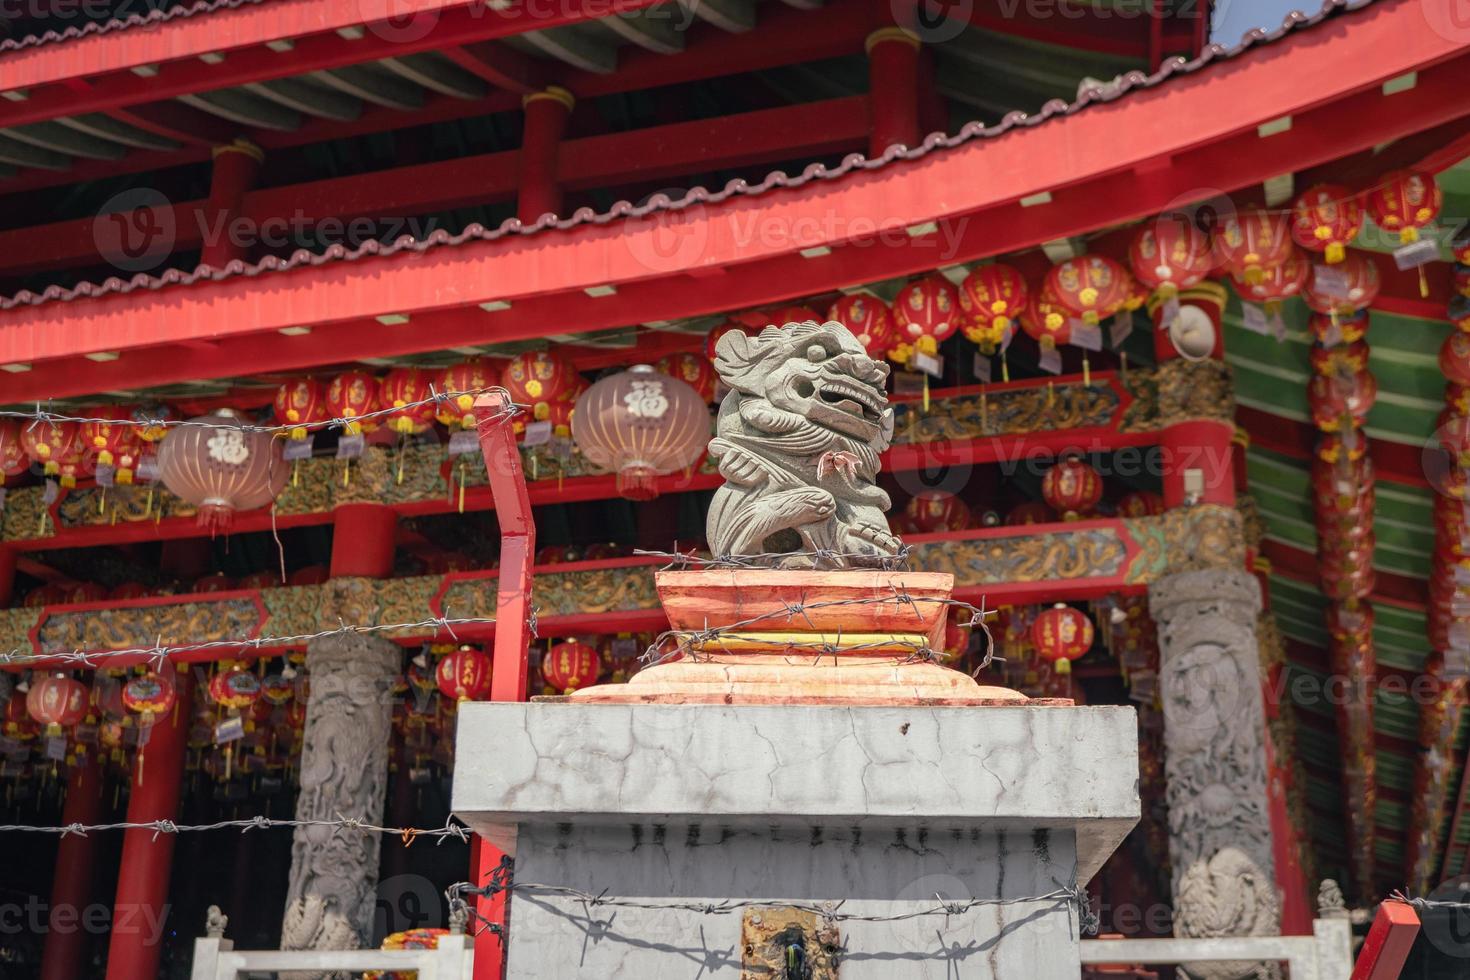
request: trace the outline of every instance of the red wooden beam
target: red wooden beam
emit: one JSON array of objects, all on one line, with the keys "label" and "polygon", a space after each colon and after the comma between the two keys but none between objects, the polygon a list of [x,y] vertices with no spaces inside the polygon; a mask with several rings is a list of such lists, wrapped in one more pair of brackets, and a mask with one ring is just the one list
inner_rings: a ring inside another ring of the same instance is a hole
[{"label": "red wooden beam", "polygon": [[[1200,188],[1250,186],[1283,170],[1312,165],[1467,114],[1460,92],[1470,60],[1445,61],[1470,47],[1470,39],[1447,38],[1420,29],[1416,5],[1389,0],[1204,71],[1087,110],[1057,122],[1024,128],[907,164],[901,172],[887,169],[641,220],[428,252],[395,263],[334,263],[272,277],[269,290],[251,278],[8,312],[0,329],[0,362],[25,362],[209,336],[219,344],[217,354],[194,357],[185,378],[229,374],[341,360],[340,351],[368,342],[384,357],[417,349],[538,335],[549,322],[580,330],[740,308],[1004,252],[1149,214]],[[109,363],[44,365],[7,381],[16,401],[155,383],[150,361],[126,356]],[[230,343],[235,337],[305,323],[319,326],[299,343]],[[1419,68],[1418,98],[1406,104],[1382,95],[1377,82]],[[362,317],[415,310],[413,330],[384,331]],[[1293,129],[1262,140],[1254,125],[1294,111]],[[516,302],[493,319],[458,305],[507,298]],[[897,229],[942,218],[941,234],[898,239]],[[1162,161],[1172,164],[1141,183],[1132,168]],[[1052,203],[1023,209],[1017,199],[1045,189]],[[617,294],[589,303],[583,289],[616,284]],[[1345,80],[1339,54],[1372,70]],[[1085,148],[1106,144],[1124,149],[1103,159]],[[797,252],[821,245],[831,249],[826,255],[798,259]],[[1295,85],[1278,84],[1288,58]],[[877,245],[874,229],[896,229]],[[678,254],[668,254],[670,237],[682,242]]]},{"label": "red wooden beam", "polygon": [[1390,900],[1380,904],[1369,932],[1360,949],[1350,980],[1398,980],[1420,928],[1420,918],[1412,907],[1404,903]]}]

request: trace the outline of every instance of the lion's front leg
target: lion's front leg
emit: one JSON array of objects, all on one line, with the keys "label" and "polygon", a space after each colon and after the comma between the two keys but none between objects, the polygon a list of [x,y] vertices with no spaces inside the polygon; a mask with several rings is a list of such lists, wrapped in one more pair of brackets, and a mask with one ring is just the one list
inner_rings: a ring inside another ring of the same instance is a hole
[{"label": "lion's front leg", "polygon": [[[836,501],[828,491],[813,487],[802,487],[758,495],[746,495],[737,501],[724,502],[729,509],[726,521],[720,525],[727,533],[722,541],[710,541],[717,554],[735,555],[800,550],[802,541],[797,528],[828,522],[836,513]],[[716,505],[722,503],[717,492]],[[718,523],[712,519],[712,528]]]}]

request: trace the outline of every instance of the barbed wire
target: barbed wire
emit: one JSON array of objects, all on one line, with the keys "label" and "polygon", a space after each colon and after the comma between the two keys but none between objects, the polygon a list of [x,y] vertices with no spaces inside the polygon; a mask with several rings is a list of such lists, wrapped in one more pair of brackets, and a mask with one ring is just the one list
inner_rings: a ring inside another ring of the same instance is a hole
[{"label": "barbed wire", "polygon": [[933,905],[890,913],[842,912],[846,899],[827,902],[790,902],[755,899],[722,899],[710,901],[671,900],[655,901],[607,896],[611,886],[594,893],[568,886],[514,881],[513,859],[505,855],[482,887],[464,881],[450,885],[445,892],[451,915],[459,914],[479,925],[473,932],[490,931],[501,935],[500,925],[484,917],[466,899],[466,895],[493,899],[496,895],[518,893],[571,899],[581,905],[590,919],[591,909],[602,907],[662,912],[679,911],[711,916],[735,914],[751,908],[788,910],[815,915],[829,922],[895,922],[934,916],[952,917],[983,907],[1054,902],[1059,906],[1072,905],[1078,909],[1080,930],[1089,936],[1097,933],[1100,919],[1091,909],[1087,891],[1075,885],[1067,886],[1053,880],[1055,890],[1040,895],[1011,898],[975,898],[948,901],[936,892]]},{"label": "barbed wire", "polygon": [[1412,897],[1400,890],[1394,890],[1385,901],[1392,901],[1408,905],[1421,912],[1431,909],[1445,909],[1470,910],[1470,901],[1457,901],[1443,900],[1420,897]]},{"label": "barbed wire", "polygon": [[302,646],[314,640],[345,635],[370,635],[387,632],[430,629],[448,634],[456,643],[459,639],[453,629],[458,626],[493,625],[497,620],[492,617],[455,617],[441,616],[412,622],[370,625],[365,626],[346,624],[312,633],[247,638],[221,639],[180,644],[165,644],[160,641],[152,645],[96,651],[75,650],[50,652],[23,652],[16,650],[0,653],[0,666],[58,662],[94,668],[102,661],[120,657],[143,657],[157,669],[173,656],[182,653],[221,650],[258,651],[269,648]]},{"label": "barbed wire", "polygon": [[334,819],[296,819],[259,816],[200,824],[180,824],[170,820],[136,821],[91,824],[37,825],[9,824],[0,825],[0,833],[12,832],[54,834],[62,837],[85,836],[93,832],[124,830],[152,830],[156,841],[159,835],[237,829],[243,833],[253,830],[281,828],[327,828],[398,837],[408,846],[421,837],[441,843],[449,837],[468,844],[470,833],[466,827],[450,822],[438,828],[388,827],[357,818],[339,816]]},{"label": "barbed wire", "polygon": [[0,409],[0,417],[31,421],[31,428],[40,423],[63,423],[90,424],[144,428],[190,428],[223,429],[253,433],[282,434],[303,430],[311,431],[372,421],[402,414],[426,406],[439,406],[448,401],[467,395],[472,397],[488,393],[498,393],[504,397],[505,405],[490,418],[498,419],[512,417],[525,411],[527,407],[513,402],[507,389],[500,386],[489,386],[475,389],[439,391],[430,383],[428,397],[389,408],[380,409],[353,416],[343,416],[315,422],[273,424],[253,423],[242,420],[222,423],[195,419],[186,420],[142,417],[128,418],[107,418],[70,415],[43,410],[38,402],[35,411]]}]

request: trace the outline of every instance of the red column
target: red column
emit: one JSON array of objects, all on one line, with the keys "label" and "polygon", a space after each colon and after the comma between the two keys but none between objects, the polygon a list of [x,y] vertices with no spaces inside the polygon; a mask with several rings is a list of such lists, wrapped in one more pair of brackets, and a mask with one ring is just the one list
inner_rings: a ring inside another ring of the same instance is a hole
[{"label": "red column", "polygon": [[[165,926],[169,882],[175,835],[143,829],[125,831],[107,960],[106,980],[138,980],[157,976]],[[189,679],[183,670],[178,675],[179,694],[176,708],[154,724],[147,742],[134,763],[126,819],[129,823],[176,819],[181,790],[187,723],[191,716]]]},{"label": "red column", "polygon": [[[77,980],[81,977],[88,947],[88,938],[83,926],[83,914],[91,900],[96,835],[68,835],[59,841],[52,882],[49,924],[43,951],[40,980]],[[69,776],[61,820],[65,824],[98,824],[101,812],[101,768],[94,754],[79,757]]]},{"label": "red column", "polygon": [[350,576],[376,578],[385,578],[391,573],[394,554],[397,515],[391,508],[378,504],[355,503],[339,505],[332,514],[334,524],[330,571],[332,577]]},{"label": "red column", "polygon": [[1212,420],[1192,420],[1168,426],[1160,435],[1164,506],[1171,508],[1185,505],[1192,482],[1198,493],[1196,502],[1235,506],[1235,494],[1232,438],[1235,428],[1228,422]]},{"label": "red column", "polygon": [[565,89],[555,85],[523,97],[524,124],[520,160],[520,177],[517,208],[518,219],[524,224],[533,224],[545,214],[559,215],[562,208],[562,192],[558,178],[559,146],[565,131],[568,116],[575,103],[573,95]]},{"label": "red column", "polygon": [[232,260],[246,258],[247,242],[231,233],[231,224],[240,217],[243,198],[253,187],[263,159],[263,150],[243,138],[232,143],[214,148],[210,192],[205,209],[205,234],[200,258],[201,264],[220,267]]},{"label": "red column", "polygon": [[896,26],[888,26],[874,31],[864,42],[869,61],[870,148],[868,157],[880,157],[888,147],[897,144],[912,148],[919,143],[919,39],[912,31]]}]

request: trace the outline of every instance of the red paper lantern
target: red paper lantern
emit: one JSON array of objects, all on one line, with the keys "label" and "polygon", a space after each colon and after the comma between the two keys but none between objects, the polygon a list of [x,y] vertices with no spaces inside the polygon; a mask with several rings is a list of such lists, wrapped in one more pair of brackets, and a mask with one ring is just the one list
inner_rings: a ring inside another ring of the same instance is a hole
[{"label": "red paper lantern", "polygon": [[[571,436],[572,423],[577,404],[573,401],[551,403],[547,421],[551,422],[554,435],[566,438]],[[578,390],[577,397],[586,390],[584,386]]]},{"label": "red paper lantern", "polygon": [[1011,508],[1006,514],[1004,520],[1005,526],[1024,526],[1041,523],[1051,523],[1055,521],[1055,516],[1051,508],[1044,501],[1026,501]]},{"label": "red paper lantern", "polygon": [[444,696],[458,702],[469,700],[482,700],[489,696],[491,685],[491,657],[475,647],[463,646],[440,660],[435,673],[438,688]]},{"label": "red paper lantern", "polygon": [[237,666],[221,670],[211,678],[208,688],[211,699],[219,706],[234,711],[249,708],[261,697],[262,689],[260,681],[252,671]]},{"label": "red paper lantern", "polygon": [[961,326],[966,337],[981,348],[983,353],[991,354],[1001,345],[1028,304],[1030,293],[1027,283],[1018,270],[1002,262],[978,266],[968,274],[960,289]]},{"label": "red paper lantern", "polygon": [[1119,516],[1135,518],[1161,515],[1165,509],[1163,497],[1158,493],[1151,491],[1135,491],[1124,495],[1118,500],[1117,511]]},{"label": "red paper lantern", "polygon": [[275,418],[278,424],[293,426],[287,434],[292,441],[304,441],[311,435],[311,426],[318,426],[329,421],[332,417],[328,407],[327,387],[314,378],[304,377],[287,381],[278,388],[273,403]]},{"label": "red paper lantern", "polygon": [[1347,246],[1355,239],[1362,225],[1362,208],[1357,196],[1344,187],[1338,185],[1322,184],[1311,188],[1299,195],[1294,204],[1291,227],[1292,237],[1299,246],[1313,252],[1324,253],[1327,264],[1336,264],[1344,261]]},{"label": "red paper lantern", "polygon": [[20,420],[11,418],[0,418],[0,486],[4,486],[6,479],[22,475],[28,471],[30,461],[22,440],[22,424]]},{"label": "red paper lantern", "polygon": [[1092,511],[1101,499],[1103,492],[1102,478],[1091,465],[1077,457],[1067,457],[1054,464],[1043,477],[1041,489],[1043,497],[1053,510],[1062,515],[1064,520],[1074,520]]},{"label": "red paper lantern", "polygon": [[277,571],[262,570],[245,576],[239,579],[236,587],[240,589],[251,589],[256,590],[273,588],[282,584]]},{"label": "red paper lantern", "polygon": [[1337,604],[1331,604],[1327,606],[1325,615],[1327,628],[1332,639],[1339,642],[1359,642],[1372,636],[1375,619],[1372,603],[1360,603],[1353,607]]},{"label": "red paper lantern", "polygon": [[78,424],[70,421],[35,421],[24,424],[21,431],[22,445],[28,457],[33,461],[42,465],[44,473],[49,476],[59,476],[61,485],[67,487],[75,487],[76,479],[83,467],[84,451]]},{"label": "red paper lantern", "polygon": [[405,367],[392,369],[379,382],[379,401],[382,408],[390,411],[385,417],[390,429],[403,435],[412,435],[426,431],[434,422],[436,405],[429,401],[431,379],[428,373],[416,367]]},{"label": "red paper lantern", "polygon": [[1455,464],[1461,467],[1470,466],[1470,415],[1459,413],[1448,407],[1438,415],[1436,431],[1441,447],[1453,457]]},{"label": "red paper lantern", "polygon": [[1148,289],[1167,297],[1198,284],[1211,272],[1215,263],[1210,241],[1187,214],[1167,214],[1141,225],[1132,238],[1128,256],[1130,269],[1138,282]]},{"label": "red paper lantern", "polygon": [[905,512],[919,533],[964,530],[970,526],[971,514],[968,505],[954,494],[938,492],[932,492],[912,497],[905,508]]},{"label": "red paper lantern", "polygon": [[[289,703],[295,698],[295,686],[292,680],[279,673],[272,673],[263,678],[261,683],[262,703],[272,707],[279,707]],[[403,693],[401,690],[394,693]]]},{"label": "red paper lantern", "polygon": [[[705,403],[712,403],[715,399],[715,392],[718,376],[711,362],[707,359],[691,353],[679,353],[659,360],[655,365],[655,369],[659,372],[682,381],[691,386]],[[567,425],[571,414],[567,413]]]},{"label": "red paper lantern", "polygon": [[1309,361],[1315,374],[1329,377],[1343,375],[1351,375],[1367,369],[1370,356],[1370,348],[1365,342],[1356,341],[1351,343],[1328,347],[1314,345],[1309,352]]},{"label": "red paper lantern", "polygon": [[1268,309],[1277,309],[1286,299],[1300,294],[1308,281],[1311,269],[1310,263],[1303,254],[1293,249],[1284,261],[1278,264],[1262,268],[1252,282],[1244,280],[1234,271],[1230,272],[1232,281],[1242,298],[1266,305]]},{"label": "red paper lantern", "polygon": [[1432,224],[1442,209],[1443,195],[1433,175],[1411,170],[1398,170],[1384,175],[1375,186],[1364,192],[1365,204],[1375,223],[1384,231],[1397,234],[1401,243],[1408,244],[1418,240],[1422,229]]},{"label": "red paper lantern", "polygon": [[[550,415],[550,406],[552,402],[576,400],[572,390],[579,379],[574,365],[566,356],[554,351],[536,351],[523,353],[513,358],[503,371],[501,382],[515,403],[530,406],[530,417],[537,421],[546,421]],[[519,418],[513,423],[516,433],[524,431],[525,418]]]},{"label": "red paper lantern", "polygon": [[1021,316],[1021,325],[1027,334],[1037,341],[1043,351],[1054,350],[1057,346],[1069,343],[1071,339],[1071,325],[1068,312],[1056,298],[1049,276],[1044,282],[1040,290],[1033,294]]},{"label": "red paper lantern", "polygon": [[1447,336],[1440,349],[1438,360],[1440,370],[1448,380],[1457,385],[1470,386],[1470,334],[1455,331]]},{"label": "red paper lantern", "polygon": [[1079,659],[1089,651],[1095,638],[1095,628],[1090,619],[1080,611],[1061,602],[1038,614],[1030,629],[1030,638],[1038,653],[1043,659],[1054,664],[1057,673],[1070,673],[1072,661]]},{"label": "red paper lantern", "polygon": [[114,467],[114,482],[121,485],[132,484],[135,471],[143,453],[144,445],[137,426],[131,424],[132,410],[121,406],[103,406],[84,412],[88,417],[99,420],[81,423],[79,436],[85,451],[93,455],[96,464]]},{"label": "red paper lantern", "polygon": [[1377,388],[1376,380],[1370,372],[1361,371],[1348,376],[1325,377],[1320,375],[1312,377],[1308,387],[1308,401],[1316,427],[1325,432],[1336,432],[1346,423],[1356,427],[1364,426],[1368,414],[1376,400]]},{"label": "red paper lantern", "polygon": [[232,590],[236,587],[233,579],[221,573],[214,573],[197,579],[193,584],[190,592],[197,593],[209,593]]},{"label": "red paper lantern", "polygon": [[172,710],[177,700],[176,686],[171,679],[155,671],[150,671],[146,674],[133,677],[122,687],[121,698],[123,705],[129,710],[140,715],[140,724],[146,727],[152,724],[158,716]]},{"label": "red paper lantern", "polygon": [[133,420],[142,424],[138,426],[138,435],[145,443],[155,443],[161,441],[171,429],[166,423],[180,419],[180,413],[170,405],[159,403],[145,403],[135,408],[132,413]]},{"label": "red paper lantern", "polygon": [[78,604],[104,601],[107,597],[107,590],[99,584],[88,582],[79,582],[70,585],[65,602],[72,604]]},{"label": "red paper lantern", "polygon": [[443,393],[458,393],[440,402],[437,408],[437,419],[450,429],[471,429],[476,424],[472,409],[478,393],[499,383],[492,367],[480,358],[473,357],[446,368],[440,378],[438,388]]},{"label": "red paper lantern", "polygon": [[146,597],[149,593],[147,586],[138,581],[128,581],[119,584],[107,592],[108,600],[129,600]]},{"label": "red paper lantern", "polygon": [[933,356],[937,351],[938,345],[953,334],[959,326],[959,297],[955,286],[942,276],[934,274],[911,282],[900,290],[893,303],[892,312],[900,338],[888,355],[891,359],[907,364],[917,352]]},{"label": "red paper lantern", "polygon": [[578,399],[571,432],[582,453],[593,465],[616,473],[618,492],[630,500],[648,500],[657,495],[656,477],[690,468],[703,456],[709,439],[711,423],[707,407],[695,390],[684,382],[659,374],[645,364],[597,381]]},{"label": "red paper lantern", "polygon": [[1293,245],[1286,216],[1275,212],[1252,210],[1228,217],[1217,227],[1214,242],[1217,255],[1225,268],[1236,280],[1252,285],[1262,280],[1268,269],[1284,264],[1292,253]]},{"label": "red paper lantern", "polygon": [[766,317],[767,322],[761,325],[783,326],[790,323],[815,322],[819,323],[823,322],[821,315],[808,305],[789,305],[770,310]]},{"label": "red paper lantern", "polygon": [[327,392],[327,407],[333,418],[346,419],[345,430],[348,435],[374,432],[380,425],[380,417],[362,418],[378,411],[378,381],[373,376],[361,371],[348,371],[335,377],[329,385]]},{"label": "red paper lantern", "polygon": [[288,585],[295,586],[313,585],[325,583],[329,576],[329,571],[326,565],[317,565],[304,566],[288,576]]},{"label": "red paper lantern", "polygon": [[878,297],[865,293],[854,293],[840,297],[829,309],[827,319],[842,324],[851,332],[872,358],[882,360],[898,340],[898,330],[888,305]]},{"label": "red paper lantern", "polygon": [[1102,256],[1091,255],[1067,260],[1054,266],[1047,274],[1046,281],[1057,304],[1070,315],[1094,325],[1118,312],[1130,298],[1133,286],[1130,274],[1120,263]]},{"label": "red paper lantern", "polygon": [[60,583],[50,582],[37,587],[31,590],[26,594],[23,604],[23,608],[38,608],[46,606],[63,604],[69,601],[67,588]]},{"label": "red paper lantern", "polygon": [[7,737],[22,741],[27,741],[35,737],[35,723],[28,714],[27,699],[13,694],[5,703],[3,720],[0,724],[0,732]]},{"label": "red paper lantern", "polygon": [[1335,323],[1333,317],[1327,314],[1312,314],[1308,321],[1309,329],[1318,343],[1325,345],[1340,343],[1351,343],[1363,339],[1369,326],[1369,311],[1365,309],[1349,316],[1338,315]]},{"label": "red paper lantern", "polygon": [[1319,314],[1336,315],[1340,323],[1342,316],[1351,316],[1370,307],[1380,290],[1380,282],[1376,264],[1357,251],[1348,254],[1342,263],[1332,268],[1332,273],[1346,279],[1346,288],[1341,290],[1325,288],[1314,266],[1303,291],[1303,295],[1310,309]]},{"label": "red paper lantern", "polygon": [[594,685],[599,675],[601,666],[599,656],[595,648],[576,640],[571,640],[551,646],[542,661],[542,672],[547,684],[562,694]]},{"label": "red paper lantern", "polygon": [[1339,433],[1324,434],[1317,442],[1316,457],[1327,463],[1335,463],[1342,459],[1352,461],[1363,458],[1367,449],[1367,440],[1360,433],[1349,439],[1344,439]]},{"label": "red paper lantern", "polygon": [[198,508],[197,523],[213,532],[228,531],[237,511],[253,510],[271,504],[284,487],[290,471],[283,463],[281,443],[266,432],[245,429],[237,413],[222,409],[213,414],[194,419],[202,425],[179,427],[160,445],[158,468],[161,481],[175,495]]},{"label": "red paper lantern", "polygon": [[85,718],[89,700],[89,692],[85,685],[63,674],[46,673],[41,676],[33,676],[25,701],[26,711],[37,724],[45,726],[46,737],[60,737],[63,733],[63,729],[77,724]]},{"label": "red paper lantern", "polygon": [[1359,600],[1367,598],[1371,595],[1376,584],[1376,575],[1371,565],[1363,564],[1350,564],[1344,565],[1322,562],[1320,566],[1324,594],[1329,598],[1339,601]]}]

